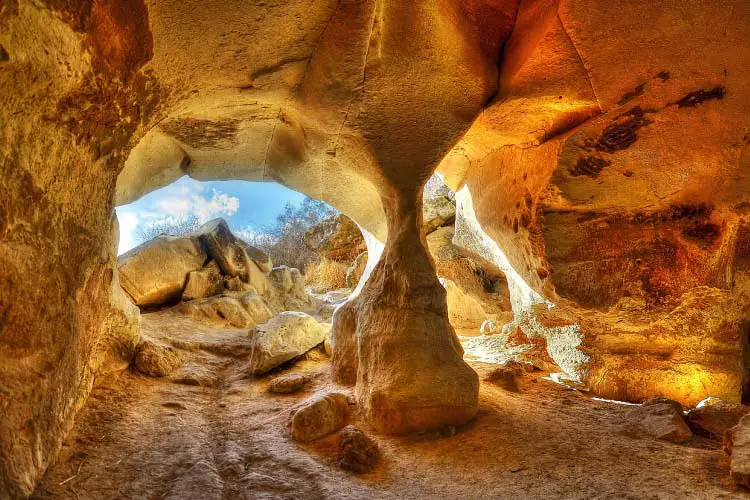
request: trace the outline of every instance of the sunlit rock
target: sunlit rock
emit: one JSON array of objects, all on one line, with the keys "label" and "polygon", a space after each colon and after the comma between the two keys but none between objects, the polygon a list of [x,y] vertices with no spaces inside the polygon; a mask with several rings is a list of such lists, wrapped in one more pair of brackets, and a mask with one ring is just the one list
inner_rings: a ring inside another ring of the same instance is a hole
[{"label": "sunlit rock", "polygon": [[207,266],[200,270],[196,271],[191,271],[188,275],[186,284],[181,297],[183,301],[207,297],[221,293],[224,289],[224,279],[214,261],[211,261],[212,266]]},{"label": "sunlit rock", "polygon": [[176,301],[180,299],[189,273],[202,268],[208,257],[197,237],[190,237],[161,235],[129,251],[118,258],[118,265],[121,285],[138,306],[152,306]]},{"label": "sunlit rock", "polygon": [[349,412],[349,396],[342,393],[333,392],[319,395],[304,402],[300,408],[293,415],[289,423],[290,434],[295,441],[308,442],[318,439],[334,432],[345,425]]},{"label": "sunlit rock", "polygon": [[471,329],[478,332],[480,325],[488,317],[478,300],[464,292],[452,281],[444,278],[440,278],[440,282],[446,291],[446,296],[449,320],[452,326],[457,329]]},{"label": "sunlit rock", "polygon": [[454,194],[443,182],[437,175],[433,175],[428,181],[424,187],[423,200],[423,229],[426,235],[442,226],[452,224],[455,219],[456,209],[454,199]]},{"label": "sunlit rock", "polygon": [[246,243],[238,238],[232,233],[224,219],[220,218],[206,223],[196,233],[207,252],[218,264],[223,274],[231,277],[240,276],[244,281],[252,284],[256,274],[270,272],[272,264],[268,255],[264,252]]},{"label": "sunlit rock", "polygon": [[175,306],[175,311],[185,315],[210,322],[225,323],[237,328],[251,328],[266,321],[273,316],[273,312],[259,295],[253,292],[248,292],[235,295],[224,295],[192,300]]},{"label": "sunlit rock", "polygon": [[318,253],[325,258],[336,261],[351,261],[365,249],[363,237],[359,228],[353,220],[345,215],[341,214],[327,218],[309,229],[304,236],[305,243],[308,248]]},{"label": "sunlit rock", "polygon": [[742,417],[750,412],[750,407],[744,405],[728,403],[718,398],[707,398],[696,407],[688,411],[686,417],[687,422],[693,432],[710,437],[721,439],[725,432],[731,428],[737,425]]},{"label": "sunlit rock", "polygon": [[261,375],[280,365],[305,353],[325,340],[326,331],[313,317],[301,312],[286,311],[255,327],[250,333],[252,345],[252,352],[248,364],[249,372],[255,375]]},{"label": "sunlit rock", "polygon": [[184,361],[184,356],[174,347],[157,342],[151,339],[144,338],[138,345],[136,351],[135,366],[138,371],[146,375],[154,377],[164,377],[169,375],[179,367]]}]

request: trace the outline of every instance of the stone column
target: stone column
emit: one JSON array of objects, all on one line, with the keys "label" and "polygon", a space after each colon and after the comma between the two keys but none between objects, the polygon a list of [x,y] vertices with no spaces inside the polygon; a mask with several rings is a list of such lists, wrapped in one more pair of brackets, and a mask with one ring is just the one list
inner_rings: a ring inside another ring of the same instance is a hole
[{"label": "stone column", "polygon": [[421,190],[402,192],[383,198],[388,224],[388,237],[383,254],[360,294],[337,310],[334,316],[332,338],[334,376],[342,383],[355,384],[358,403],[374,426],[383,433],[391,434],[430,431],[467,422],[476,414],[478,401],[478,376],[462,359],[463,351],[448,320],[445,290],[439,282],[421,230]]}]

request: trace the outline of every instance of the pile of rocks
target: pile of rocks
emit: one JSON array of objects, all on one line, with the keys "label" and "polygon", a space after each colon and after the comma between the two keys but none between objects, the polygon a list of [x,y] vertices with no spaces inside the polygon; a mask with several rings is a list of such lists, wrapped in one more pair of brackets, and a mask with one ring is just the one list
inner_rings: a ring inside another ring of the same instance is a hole
[{"label": "pile of rocks", "polygon": [[190,316],[223,322],[239,328],[252,327],[269,319],[281,311],[304,309],[310,305],[310,296],[305,292],[302,274],[299,270],[282,266],[274,268],[267,254],[236,237],[231,231],[224,219],[219,218],[206,223],[195,233],[179,236],[161,235],[121,256],[118,261],[121,286],[140,308],[149,308],[177,304],[176,310]]}]

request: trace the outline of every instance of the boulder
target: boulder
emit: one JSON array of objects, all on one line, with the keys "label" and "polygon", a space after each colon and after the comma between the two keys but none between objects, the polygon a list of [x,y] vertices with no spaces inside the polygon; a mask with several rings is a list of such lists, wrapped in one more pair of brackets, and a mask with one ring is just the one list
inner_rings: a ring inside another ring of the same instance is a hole
[{"label": "boulder", "polygon": [[352,264],[348,269],[346,275],[346,287],[352,289],[356,288],[366,268],[368,260],[368,252],[365,251],[357,256]]},{"label": "boulder", "polygon": [[224,285],[226,289],[231,292],[252,293],[257,294],[258,290],[253,286],[243,281],[238,277],[231,278],[224,278]]},{"label": "boulder", "polygon": [[379,449],[377,443],[370,438],[359,429],[352,425],[348,425],[339,432],[339,458],[337,464],[342,468],[358,473],[366,473],[372,470],[376,464],[379,457]]},{"label": "boulder", "polygon": [[268,321],[254,328],[250,333],[252,339],[253,349],[249,364],[249,371],[255,375],[263,374],[276,367],[305,353],[325,341],[326,329],[322,326],[311,316],[301,312],[287,311],[279,314]]},{"label": "boulder", "polygon": [[349,396],[342,393],[329,393],[316,396],[306,401],[293,415],[289,424],[289,429],[292,437],[295,441],[308,442],[321,438],[336,431],[345,425],[348,416]]},{"label": "boulder", "polygon": [[121,285],[139,307],[165,304],[180,299],[188,274],[201,269],[208,257],[198,238],[194,236],[175,236],[161,235],[129,251],[118,258],[118,265]]},{"label": "boulder", "polygon": [[274,314],[261,297],[252,292],[234,296],[224,295],[192,300],[188,302],[182,303],[175,307],[176,311],[194,318],[211,321],[225,323],[237,328],[250,328],[271,318]]},{"label": "boulder", "polygon": [[223,217],[208,222],[199,229],[197,234],[209,254],[218,264],[224,274],[231,277],[240,276],[246,283],[251,281],[250,275],[253,271],[249,263],[255,263],[259,271],[263,273],[271,272],[272,266],[270,258],[265,252],[250,245],[235,236],[231,231]]},{"label": "boulder", "polygon": [[730,474],[734,482],[746,488],[750,488],[750,416],[746,415],[740,419],[738,424],[726,432],[724,436],[724,449],[731,457]]},{"label": "boulder", "polygon": [[353,220],[341,213],[327,218],[309,229],[304,236],[305,245],[325,258],[336,261],[344,261],[349,262],[366,249],[364,239],[358,226]]},{"label": "boulder", "polygon": [[686,418],[689,426],[694,433],[714,438],[721,438],[727,430],[737,425],[741,418],[748,413],[750,413],[750,407],[744,405],[729,403],[717,398],[708,398],[697,407],[688,411]]},{"label": "boulder", "polygon": [[521,369],[505,366],[501,366],[492,370],[483,376],[484,381],[502,388],[511,392],[519,392],[518,377],[522,373]]},{"label": "boulder", "polygon": [[309,301],[309,296],[304,287],[304,277],[298,268],[291,268],[287,266],[278,266],[273,268],[268,277],[280,294],[302,300]]},{"label": "boulder", "polygon": [[135,366],[138,371],[146,375],[153,377],[164,377],[169,375],[184,362],[184,357],[178,350],[171,346],[163,344],[147,338],[143,338],[136,348]]},{"label": "boulder", "polygon": [[663,398],[657,398],[645,402],[627,413],[626,418],[629,434],[642,435],[676,443],[683,443],[689,441],[693,434],[683,418],[682,406],[678,402]]},{"label": "boulder", "polygon": [[304,374],[296,374],[283,375],[275,378],[268,383],[268,391],[274,393],[292,393],[300,391],[309,380],[309,377]]},{"label": "boulder", "polygon": [[200,270],[196,271],[191,271],[188,275],[187,282],[182,294],[182,300],[187,301],[198,298],[203,298],[219,294],[224,290],[224,280],[215,261],[211,261],[212,266],[207,266]]},{"label": "boulder", "polygon": [[423,230],[427,235],[442,226],[451,224],[455,221],[456,211],[456,207],[454,199],[454,193],[444,183],[438,175],[432,175],[424,187],[423,198]]}]

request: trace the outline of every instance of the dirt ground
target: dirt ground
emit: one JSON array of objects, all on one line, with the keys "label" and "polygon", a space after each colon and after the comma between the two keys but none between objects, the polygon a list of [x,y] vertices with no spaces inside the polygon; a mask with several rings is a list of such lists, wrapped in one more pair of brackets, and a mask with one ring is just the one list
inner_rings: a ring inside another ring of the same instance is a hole
[{"label": "dirt ground", "polygon": [[[56,465],[50,468],[32,498],[89,499],[462,499],[695,499],[750,498],[750,493],[734,488],[728,476],[729,460],[720,449],[720,443],[696,438],[689,447],[624,435],[622,420],[628,406],[598,401],[546,380],[536,373],[523,376],[518,394],[482,382],[479,413],[473,422],[450,437],[435,434],[406,438],[375,436],[354,414],[351,421],[378,440],[382,459],[372,473],[355,475],[337,468],[332,437],[307,446],[292,442],[285,427],[291,410],[315,392],[346,389],[332,384],[326,358],[301,360],[260,379],[247,378],[244,369],[250,346],[246,330],[212,327],[165,311],[142,316],[145,334],[168,339],[191,354],[189,362],[173,376],[158,380],[129,371],[97,388],[81,413]],[[302,393],[289,395],[274,395],[265,391],[268,380],[281,373],[308,372],[313,380]],[[479,371],[488,370],[488,365],[472,364]]]}]

